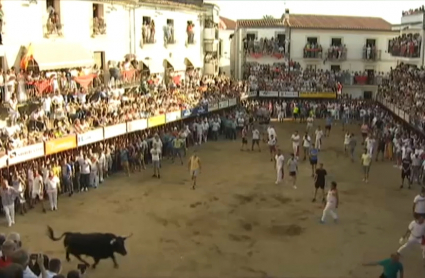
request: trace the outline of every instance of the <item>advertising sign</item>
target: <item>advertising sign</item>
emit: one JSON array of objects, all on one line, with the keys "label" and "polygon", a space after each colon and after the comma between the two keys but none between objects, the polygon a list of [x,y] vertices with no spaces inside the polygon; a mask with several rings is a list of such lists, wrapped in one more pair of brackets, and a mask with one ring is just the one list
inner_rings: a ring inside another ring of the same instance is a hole
[{"label": "advertising sign", "polygon": [[300,94],[299,92],[299,97],[302,98],[313,98],[330,99],[335,99],[336,97],[336,93],[334,92],[301,92]]},{"label": "advertising sign", "polygon": [[238,105],[237,104],[237,99],[235,98],[230,99],[228,101],[228,106],[230,107]]},{"label": "advertising sign", "polygon": [[223,109],[228,107],[228,100],[224,101],[220,101],[219,104],[219,109]]},{"label": "advertising sign", "polygon": [[279,93],[279,97],[286,98],[298,98],[298,92],[286,91],[282,91],[280,92]]},{"label": "advertising sign", "polygon": [[121,123],[123,124],[112,125],[114,126],[108,126],[104,128],[104,139],[107,139],[119,136],[125,134],[126,134],[127,130],[126,127],[127,127],[126,123]]},{"label": "advertising sign", "polygon": [[103,128],[99,128],[99,129],[92,130],[87,132],[83,134],[78,134],[77,137],[77,145],[78,147],[101,141],[102,140],[103,140],[104,133]]},{"label": "advertising sign", "polygon": [[257,97],[257,91],[252,91],[248,92],[248,98],[255,97]]},{"label": "advertising sign", "polygon": [[219,103],[217,102],[213,103],[209,103],[208,106],[208,111],[211,112],[215,111],[219,109]]},{"label": "advertising sign", "polygon": [[127,132],[133,132],[146,129],[148,126],[148,124],[147,119],[137,119],[139,120],[130,121],[132,122],[127,122]]},{"label": "advertising sign", "polygon": [[175,112],[170,112],[166,114],[166,123],[167,123],[179,120],[181,119],[181,111],[173,111]]},{"label": "advertising sign", "polygon": [[277,91],[260,91],[259,93],[259,97],[279,97],[279,92]]},{"label": "advertising sign", "polygon": [[9,159],[8,160],[9,165],[12,165],[30,160],[40,157],[44,156],[44,144],[42,143],[36,143],[38,144],[29,145],[21,148],[15,149],[8,151],[8,155]]},{"label": "advertising sign", "polygon": [[148,118],[148,126],[149,128],[154,127],[165,124],[165,115],[157,115],[159,116],[155,116]]},{"label": "advertising sign", "polygon": [[[196,107],[192,109],[190,109],[182,110],[182,118],[185,118],[193,116],[198,116],[209,112],[209,108],[208,105],[204,105],[202,106]],[[218,107],[218,104],[217,105]]]},{"label": "advertising sign", "polygon": [[0,169],[3,168],[7,167],[8,157],[5,151],[1,151],[3,152],[0,152]]},{"label": "advertising sign", "polygon": [[70,136],[59,138],[45,142],[45,154],[48,155],[72,149],[77,147],[77,143],[76,136],[74,135],[70,135]]}]

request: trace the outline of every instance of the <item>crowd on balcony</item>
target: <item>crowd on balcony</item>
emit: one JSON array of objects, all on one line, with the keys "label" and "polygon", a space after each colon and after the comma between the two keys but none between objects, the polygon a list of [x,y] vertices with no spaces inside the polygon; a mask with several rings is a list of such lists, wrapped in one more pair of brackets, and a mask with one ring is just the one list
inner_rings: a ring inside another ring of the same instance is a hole
[{"label": "crowd on balcony", "polygon": [[322,47],[320,44],[312,42],[307,42],[303,50],[303,57],[306,58],[317,58],[321,59],[322,57],[323,48]]},{"label": "crowd on balcony", "polygon": [[345,45],[339,44],[341,45],[331,45],[328,50],[327,60],[346,60],[347,56],[347,49]]},{"label": "crowd on balcony", "polygon": [[46,35],[48,36],[54,34],[61,36],[62,34],[62,25],[61,23],[59,14],[55,11],[54,7],[51,6],[47,8],[48,17],[46,25]]},{"label": "crowd on balcony", "polygon": [[153,19],[149,20],[151,21],[146,21],[143,23],[142,30],[142,44],[152,44],[156,42],[155,35],[156,28],[155,27],[155,23]]},{"label": "crowd on balcony", "polygon": [[266,55],[268,56],[272,56],[278,59],[284,58],[286,51],[289,47],[289,41],[285,40],[280,40],[277,38],[271,37],[273,38],[262,38],[258,39],[257,36],[255,39],[249,38],[244,39],[244,49],[245,55],[247,55],[257,59],[262,57]]},{"label": "crowd on balcony", "polygon": [[365,44],[363,47],[362,52],[362,56],[364,60],[372,60],[374,61],[379,60],[380,56],[379,58],[380,53],[376,46],[372,44]]},{"label": "crowd on balcony", "polygon": [[402,111],[407,115],[406,119],[413,125],[422,131],[425,131],[425,95],[424,91],[425,87],[425,71],[423,68],[419,68],[403,64],[399,64],[396,68],[392,69],[388,76],[378,90],[378,98],[380,101],[392,106]]},{"label": "crowd on balcony", "polygon": [[392,56],[416,58],[420,57],[421,51],[422,38],[419,33],[411,33],[407,34],[403,34],[399,36],[392,39],[389,44],[389,50]]},{"label": "crowd on balcony", "polygon": [[411,9],[407,11],[402,11],[402,16],[405,16],[419,14],[423,14],[425,10],[425,6],[423,5],[415,9]]}]

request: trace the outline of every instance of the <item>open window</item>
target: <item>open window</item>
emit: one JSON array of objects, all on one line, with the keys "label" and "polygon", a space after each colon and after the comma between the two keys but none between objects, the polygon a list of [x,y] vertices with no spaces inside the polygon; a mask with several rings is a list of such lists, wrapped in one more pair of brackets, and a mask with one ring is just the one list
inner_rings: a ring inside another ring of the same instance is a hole
[{"label": "open window", "polygon": [[46,24],[46,28],[47,30],[46,35],[56,34],[58,35],[62,35],[62,26],[60,16],[60,1],[58,0],[46,0],[46,8],[48,15],[47,23]]},{"label": "open window", "polygon": [[342,44],[342,39],[340,38],[332,38],[331,41],[331,45],[334,46],[341,46]]},{"label": "open window", "polygon": [[142,38],[143,44],[153,44],[156,42],[155,35],[155,23],[153,19],[150,18],[152,17],[147,16],[143,16],[142,19],[143,23],[142,24]]},{"label": "open window", "polygon": [[165,44],[173,44],[175,43],[174,30],[174,20],[172,19],[167,19],[166,22],[166,24],[164,32],[165,38]]},{"label": "open window", "polygon": [[102,35],[106,34],[106,24],[104,16],[104,5],[102,4],[95,3],[92,5],[93,13],[93,35]]},{"label": "open window", "polygon": [[247,37],[246,35],[248,41],[254,41],[256,37],[256,34],[254,33],[247,33]]},{"label": "open window", "polygon": [[312,44],[317,44],[318,42],[318,38],[316,37],[307,37],[307,43]]},{"label": "open window", "polygon": [[366,46],[374,47],[376,44],[376,40],[374,39],[366,39]]},{"label": "open window", "polygon": [[338,72],[342,69],[341,68],[340,65],[331,65],[331,71]]},{"label": "open window", "polygon": [[277,34],[276,39],[278,40],[279,44],[279,45],[283,45],[285,44],[286,36],[285,34]]},{"label": "open window", "polygon": [[147,16],[143,16],[142,18],[143,22],[144,25],[152,23],[151,22],[151,17]]}]

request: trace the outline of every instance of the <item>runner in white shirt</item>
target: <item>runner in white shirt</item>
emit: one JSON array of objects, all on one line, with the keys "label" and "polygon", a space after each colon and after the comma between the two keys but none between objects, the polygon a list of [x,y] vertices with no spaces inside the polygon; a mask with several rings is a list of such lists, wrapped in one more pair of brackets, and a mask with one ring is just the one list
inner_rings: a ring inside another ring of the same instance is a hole
[{"label": "runner in white shirt", "polygon": [[53,171],[49,171],[49,176],[46,181],[46,189],[49,199],[50,207],[52,211],[57,210],[57,199],[58,195],[59,183],[60,182],[58,177],[54,175]]},{"label": "runner in white shirt", "polygon": [[294,156],[298,159],[299,153],[300,135],[299,137],[298,131],[294,131],[296,132],[291,136],[292,146]]},{"label": "runner in white shirt", "polygon": [[269,140],[271,137],[272,135],[277,141],[277,135],[275,130],[273,126],[268,126],[267,131]]},{"label": "runner in white shirt", "polygon": [[366,147],[371,157],[372,156],[373,158],[373,154],[375,146],[376,141],[373,136],[374,135],[370,135],[365,139],[366,145]]},{"label": "runner in white shirt", "polygon": [[349,151],[349,146],[351,138],[351,134],[348,132],[347,132],[344,137],[344,153],[347,154],[348,149]]},{"label": "runner in white shirt", "polygon": [[258,148],[259,152],[261,152],[260,143],[259,145],[260,137],[260,132],[257,127],[253,127],[252,134],[252,144],[251,151],[254,151],[254,146],[256,145]]},{"label": "runner in white shirt", "polygon": [[274,183],[278,184],[283,180],[284,176],[284,165],[285,159],[280,149],[279,150],[278,148],[277,153],[275,156],[275,165],[276,175],[277,173],[276,182]]},{"label": "runner in white shirt", "polygon": [[414,205],[413,206],[413,212],[416,217],[421,216],[425,218],[425,189],[423,186],[420,193],[415,197],[413,201]]},{"label": "runner in white shirt", "polygon": [[196,141],[198,141],[194,144],[198,145],[197,144],[201,145],[202,143],[203,127],[202,122],[198,122],[194,124],[194,129],[196,130],[197,136]]},{"label": "runner in white shirt", "polygon": [[275,135],[269,135],[268,146],[269,146],[271,161],[273,161],[276,154],[276,144],[277,142],[275,137],[273,136]]},{"label": "runner in white shirt", "polygon": [[321,148],[322,138],[324,134],[323,131],[319,125],[315,132],[315,145],[318,150],[322,149]]},{"label": "runner in white shirt", "polygon": [[40,174],[38,170],[35,170],[35,176],[33,182],[32,190],[31,193],[31,197],[30,206],[33,208],[38,200],[41,204],[43,213],[44,212],[46,212],[44,205],[43,199],[44,191],[44,183],[43,178]]},{"label": "runner in white shirt", "polygon": [[308,134],[307,131],[306,133],[303,137],[303,148],[304,156],[303,160],[307,160],[306,159],[309,154],[310,149],[311,145],[311,138]]},{"label": "runner in white shirt", "polygon": [[335,181],[331,182],[331,188],[328,192],[327,195],[326,202],[322,215],[322,219],[321,217],[320,223],[324,224],[327,216],[330,213],[333,218],[336,224],[338,220],[337,212],[336,214],[336,210],[338,207],[339,201],[339,197],[337,189],[337,185]]},{"label": "runner in white shirt", "polygon": [[275,108],[277,108],[278,118],[278,122],[283,122],[284,118],[283,104],[282,106],[280,105],[279,105]]},{"label": "runner in white shirt", "polygon": [[203,135],[203,141],[206,142],[207,142],[209,127],[209,125],[207,119],[204,119],[206,120],[202,123]]},{"label": "runner in white shirt", "polygon": [[[406,239],[407,237],[407,240],[397,251],[398,254],[402,255],[403,251],[406,249],[416,245],[417,246],[421,246],[421,244],[425,235],[425,225],[423,216],[419,216],[409,224],[408,229],[404,235],[400,238],[399,243],[402,244]],[[424,261],[425,259],[425,250],[423,247],[422,249],[422,254]]]},{"label": "runner in white shirt", "polygon": [[312,115],[311,115],[307,118],[306,123],[307,121],[306,132],[310,132],[313,129],[314,119]]},{"label": "runner in white shirt", "polygon": [[154,171],[153,177],[160,178],[160,156],[161,152],[156,143],[153,143],[152,148],[150,151],[152,158],[153,169]]}]

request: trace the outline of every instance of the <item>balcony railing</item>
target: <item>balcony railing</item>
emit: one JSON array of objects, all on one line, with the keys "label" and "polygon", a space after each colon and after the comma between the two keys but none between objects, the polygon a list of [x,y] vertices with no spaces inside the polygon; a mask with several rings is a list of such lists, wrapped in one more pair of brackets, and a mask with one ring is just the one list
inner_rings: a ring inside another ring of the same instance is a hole
[{"label": "balcony railing", "polygon": [[364,74],[358,73],[353,76],[352,77],[351,73],[345,71],[341,73],[336,77],[335,76],[336,80],[337,81],[344,85],[381,85],[383,81],[383,77],[379,75],[375,76],[376,75],[371,75],[369,76]]},{"label": "balcony railing", "polygon": [[307,59],[322,59],[322,48],[304,48],[303,51],[303,57]]},{"label": "balcony railing", "polygon": [[347,58],[347,48],[343,47],[330,47],[327,52],[327,59],[330,61],[345,61]]},{"label": "balcony railing", "polygon": [[381,50],[376,49],[372,48],[363,48],[362,51],[362,59],[366,61],[377,61],[381,60]]},{"label": "balcony railing", "polygon": [[107,27],[104,19],[99,17],[100,18],[94,18],[93,21],[93,37],[95,36],[106,35],[106,27]]}]

